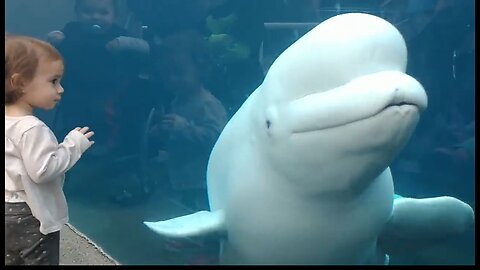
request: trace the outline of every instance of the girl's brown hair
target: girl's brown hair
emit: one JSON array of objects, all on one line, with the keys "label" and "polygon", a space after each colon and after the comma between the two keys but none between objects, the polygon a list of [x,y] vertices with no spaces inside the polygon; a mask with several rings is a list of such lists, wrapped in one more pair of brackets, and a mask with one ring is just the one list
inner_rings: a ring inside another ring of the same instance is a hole
[{"label": "girl's brown hair", "polygon": [[[15,103],[22,95],[22,87],[32,81],[35,75],[41,58],[51,61],[63,60],[60,53],[51,45],[48,43],[32,37],[16,35],[5,33],[5,103],[6,105]],[[13,78],[13,74],[19,74],[20,76]]]}]

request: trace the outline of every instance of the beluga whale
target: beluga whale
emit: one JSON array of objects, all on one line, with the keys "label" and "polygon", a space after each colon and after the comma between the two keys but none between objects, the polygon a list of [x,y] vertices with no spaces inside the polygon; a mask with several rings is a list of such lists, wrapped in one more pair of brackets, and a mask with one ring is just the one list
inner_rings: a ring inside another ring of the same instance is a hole
[{"label": "beluga whale", "polygon": [[[473,209],[456,198],[446,197],[421,199],[405,198],[394,199],[394,183],[389,166],[408,141],[428,103],[426,92],[416,79],[406,74],[407,48],[401,33],[389,22],[376,16],[362,13],[348,13],[335,16],[322,22],[291,45],[273,62],[262,83],[249,97],[229,121],[216,142],[210,156],[207,171],[207,182],[210,211],[203,211],[162,221],[143,221],[151,230],[165,237],[184,238],[217,233],[221,238],[220,264],[388,264],[388,239],[398,240],[396,228],[418,236],[418,227],[426,234],[432,231],[439,237],[449,232],[460,233],[473,223]],[[384,246],[378,243],[382,234],[387,234]],[[439,230],[429,230],[429,226],[440,226]],[[431,208],[436,210],[427,216]]]}]

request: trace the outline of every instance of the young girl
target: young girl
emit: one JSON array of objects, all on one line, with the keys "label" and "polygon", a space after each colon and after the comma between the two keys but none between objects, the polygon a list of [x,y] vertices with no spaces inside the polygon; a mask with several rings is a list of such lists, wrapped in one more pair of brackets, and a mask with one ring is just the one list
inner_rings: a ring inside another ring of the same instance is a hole
[{"label": "young girl", "polygon": [[68,211],[65,197],[62,189],[66,171],[70,169],[93,143],[90,139],[94,133],[88,127],[76,128],[67,134],[63,142],[59,144],[50,129],[32,113],[34,108],[53,109],[60,99],[64,90],[60,84],[64,68],[63,61],[57,50],[47,43],[30,37],[9,35],[5,34],[5,264],[59,264],[59,255],[60,229],[68,220]]}]

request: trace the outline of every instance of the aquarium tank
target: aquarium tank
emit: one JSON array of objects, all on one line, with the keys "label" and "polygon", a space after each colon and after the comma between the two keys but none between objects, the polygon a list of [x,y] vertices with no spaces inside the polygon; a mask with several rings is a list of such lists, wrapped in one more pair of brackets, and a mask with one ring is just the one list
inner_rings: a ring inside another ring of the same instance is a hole
[{"label": "aquarium tank", "polygon": [[[408,50],[407,73],[422,84],[428,96],[428,105],[409,141],[390,165],[396,193],[404,197],[421,198],[440,196],[453,196],[475,208],[475,0],[45,0],[39,1],[5,0],[5,32],[33,36],[48,41],[60,51],[65,60],[66,68],[62,84],[65,90],[61,103],[52,111],[35,112],[61,139],[75,126],[88,126],[95,131],[94,144],[67,175],[64,189],[69,206],[71,224],[122,265],[166,265],[217,264],[220,245],[217,239],[167,239],[156,234],[144,225],[143,221],[164,220],[209,209],[206,179],[206,171],[210,153],[224,127],[253,91],[261,84],[275,59],[293,43],[320,23],[339,14],[357,12],[375,15],[393,24],[404,37]],[[448,245],[441,243],[428,250],[405,250],[401,255],[390,258],[390,264],[427,265],[434,264],[475,265],[475,232],[473,228]]]}]

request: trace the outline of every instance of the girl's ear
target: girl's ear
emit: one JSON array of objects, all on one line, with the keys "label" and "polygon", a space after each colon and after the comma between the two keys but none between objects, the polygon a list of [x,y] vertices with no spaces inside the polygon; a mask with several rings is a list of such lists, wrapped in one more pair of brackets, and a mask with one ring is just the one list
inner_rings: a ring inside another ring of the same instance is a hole
[{"label": "girl's ear", "polygon": [[25,82],[20,73],[15,73],[10,77],[9,82],[12,90],[13,89],[20,89],[24,88],[25,84]]}]

